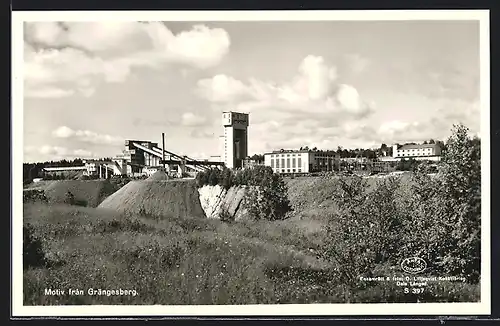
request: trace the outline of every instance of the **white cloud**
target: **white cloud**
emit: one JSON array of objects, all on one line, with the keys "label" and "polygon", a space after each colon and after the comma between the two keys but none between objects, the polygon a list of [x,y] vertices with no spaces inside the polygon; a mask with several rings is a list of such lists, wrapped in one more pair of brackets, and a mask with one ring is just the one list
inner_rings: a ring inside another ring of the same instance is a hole
[{"label": "white cloud", "polygon": [[349,54],[344,56],[344,58],[347,64],[348,69],[352,72],[355,73],[360,73],[364,71],[369,65],[369,60],[359,54]]},{"label": "white cloud", "polygon": [[205,125],[207,123],[207,119],[206,118],[191,112],[187,112],[183,114],[182,115],[181,119],[181,123],[183,126],[190,127],[197,127]]},{"label": "white cloud", "polygon": [[66,148],[62,147],[46,145],[45,145],[41,147],[40,146],[39,152],[44,155],[57,156],[64,156],[68,154],[68,150]]},{"label": "white cloud", "polygon": [[48,160],[55,160],[73,158],[89,158],[97,156],[91,151],[83,149],[76,149],[72,150],[65,147],[48,145],[44,145],[39,147],[27,146],[24,150],[25,156],[34,156],[39,158],[37,159]]},{"label": "white cloud", "polygon": [[25,26],[26,31],[32,35],[33,39],[41,43],[46,44],[57,44],[62,37],[64,37],[64,31],[61,27],[57,22],[39,22],[35,23],[27,23]]},{"label": "white cloud", "polygon": [[123,138],[115,136],[104,134],[100,134],[92,131],[86,130],[74,130],[66,126],[60,126],[52,132],[52,135],[57,138],[69,138],[77,140],[82,142],[86,142],[94,144],[117,145],[122,145],[124,140]]},{"label": "white cloud", "polygon": [[312,100],[317,100],[326,98],[332,92],[333,82],[337,79],[336,68],[334,67],[330,67],[327,65],[322,57],[309,55],[300,63],[299,70],[300,74],[296,79],[294,85],[295,92],[302,93]]},{"label": "white cloud", "polygon": [[342,108],[344,108],[350,112],[362,114],[367,107],[365,103],[363,103],[357,90],[353,87],[349,85],[340,85],[337,94],[337,98],[338,102]]},{"label": "white cloud", "polygon": [[[379,128],[379,133],[384,134],[392,135],[396,133],[401,132],[408,129],[411,125],[410,123],[397,120],[393,120],[393,121],[386,122],[382,124]],[[419,125],[415,121],[414,126]]]},{"label": "white cloud", "polygon": [[86,158],[94,157],[94,154],[90,151],[82,149],[78,149],[73,151],[73,155],[76,155],[77,157]]},{"label": "white cloud", "polygon": [[194,127],[199,126],[206,124],[207,120],[206,118],[195,114],[191,112],[187,112],[182,115],[181,120],[181,124],[184,126]]},{"label": "white cloud", "polygon": [[296,75],[289,82],[279,83],[251,78],[246,81],[241,81],[227,75],[217,75],[208,79],[203,79],[198,82],[198,94],[211,102],[214,110],[231,110],[251,113],[251,131],[249,131],[253,141],[250,145],[249,151],[260,151],[273,149],[316,145],[315,146],[333,144],[334,140],[325,140],[324,136],[333,137],[346,132],[338,127],[346,122],[365,118],[372,112],[372,108],[362,97],[354,86],[339,83],[336,67],[329,65],[323,57],[310,55],[302,60],[298,66]]},{"label": "white cloud", "polygon": [[252,78],[245,83],[227,75],[217,75],[209,79],[203,79],[198,82],[198,93],[209,101],[229,104],[231,109],[246,112],[267,114],[268,109],[272,109],[290,113],[321,114],[341,114],[343,119],[349,116],[357,118],[366,116],[372,111],[369,104],[363,100],[357,90],[352,86],[337,83],[337,77],[336,68],[328,65],[322,57],[309,55],[299,65],[297,74],[290,82],[279,84],[264,81]]},{"label": "white cloud", "polygon": [[211,78],[199,80],[197,84],[199,93],[202,96],[213,102],[230,102],[241,98],[250,95],[250,89],[242,82],[232,77],[223,74],[219,74]]},{"label": "white cloud", "polygon": [[25,43],[25,96],[38,97],[61,97],[76,94],[89,97],[100,82],[122,82],[127,78],[133,67],[156,67],[168,63],[179,63],[202,69],[217,65],[228,52],[230,44],[229,36],[225,30],[218,28],[209,28],[203,25],[196,25],[190,30],[174,34],[161,22],[140,23],[136,22],[74,22],[68,23],[45,22],[26,24]]},{"label": "white cloud", "polygon": [[43,87],[45,86],[36,87],[32,87],[32,85],[26,85],[24,95],[28,97],[45,98],[58,98],[70,96],[75,94],[75,91],[73,90],[64,89],[53,86]]},{"label": "white cloud", "polygon": [[[210,101],[214,111],[231,110],[251,113],[251,129],[248,133],[252,140],[249,146],[249,152],[259,152],[282,148],[294,148],[305,146],[322,148],[353,147],[378,147],[382,143],[391,144],[395,142],[420,142],[431,138],[445,140],[448,136],[453,123],[461,122],[470,128],[472,133],[479,131],[480,112],[478,101],[472,103],[463,99],[433,99],[433,105],[442,108],[430,117],[424,117],[416,121],[397,120],[377,122],[366,119],[375,109],[375,103],[364,99],[354,86],[341,83],[335,67],[329,65],[322,57],[308,56],[299,65],[295,76],[287,82],[279,83],[251,78],[243,82],[227,75],[217,75],[210,79],[203,79],[198,82],[198,94]],[[354,55],[351,59],[354,72],[359,72],[366,68],[368,61]]]},{"label": "white cloud", "polygon": [[418,142],[431,139],[445,140],[449,136],[450,132],[451,124],[449,126],[440,118],[435,117],[426,121],[412,121],[412,122],[396,120],[386,122],[381,125],[372,136],[372,139],[376,140],[381,143],[385,143],[390,144],[395,143]]},{"label": "white cloud", "polygon": [[60,138],[67,138],[73,136],[75,133],[72,129],[66,126],[61,126],[54,130],[53,132],[53,136]]},{"label": "white cloud", "polygon": [[191,137],[198,138],[202,138],[213,139],[218,136],[214,131],[209,129],[205,129],[195,128],[190,132]]},{"label": "white cloud", "polygon": [[175,35],[162,24],[158,23],[146,24],[145,28],[153,43],[155,49],[160,53],[165,53],[169,60],[184,62],[201,68],[205,68],[216,65],[227,54],[230,44],[229,34],[224,30],[220,28],[211,29],[203,25],[196,25],[189,31],[183,31]]}]

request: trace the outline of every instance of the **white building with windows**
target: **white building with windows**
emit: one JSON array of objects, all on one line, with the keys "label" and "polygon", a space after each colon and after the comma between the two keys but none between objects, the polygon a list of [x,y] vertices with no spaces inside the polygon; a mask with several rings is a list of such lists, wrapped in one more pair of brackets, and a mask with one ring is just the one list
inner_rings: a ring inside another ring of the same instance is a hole
[{"label": "white building with windows", "polygon": [[283,174],[319,172],[322,171],[336,171],[339,169],[340,155],[333,151],[294,150],[281,150],[264,154],[264,165],[269,166],[273,169],[273,172]]},{"label": "white building with windows", "polygon": [[424,160],[439,161],[441,157],[441,147],[436,144],[422,144],[418,145],[403,145],[401,146],[397,145],[393,145],[393,157],[398,160],[411,158],[417,160]]}]

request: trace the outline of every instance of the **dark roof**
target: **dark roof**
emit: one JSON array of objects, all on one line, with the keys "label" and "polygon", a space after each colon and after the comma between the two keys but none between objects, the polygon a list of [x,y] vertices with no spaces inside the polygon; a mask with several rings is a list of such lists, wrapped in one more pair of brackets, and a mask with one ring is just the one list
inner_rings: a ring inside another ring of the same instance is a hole
[{"label": "dark roof", "polygon": [[398,150],[403,149],[413,149],[430,148],[434,148],[438,146],[437,144],[421,144],[419,145],[402,145],[402,146],[398,148]]},{"label": "dark roof", "polygon": [[248,113],[236,111],[224,111],[221,113],[231,113],[240,114],[249,115]]},{"label": "dark roof", "polygon": [[336,153],[334,154],[338,153],[334,150],[311,150],[313,149],[306,150],[302,150],[298,149],[300,150],[286,150],[280,151],[282,150],[276,150],[269,153],[264,153],[267,154],[277,154],[284,153],[282,154],[293,153]]}]

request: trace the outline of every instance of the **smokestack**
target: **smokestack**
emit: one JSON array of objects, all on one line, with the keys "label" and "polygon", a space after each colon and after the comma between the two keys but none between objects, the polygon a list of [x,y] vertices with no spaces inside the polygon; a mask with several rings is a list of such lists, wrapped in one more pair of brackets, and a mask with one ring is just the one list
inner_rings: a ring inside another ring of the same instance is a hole
[{"label": "smokestack", "polygon": [[165,171],[165,135],[166,134],[162,133],[162,159],[163,171]]}]

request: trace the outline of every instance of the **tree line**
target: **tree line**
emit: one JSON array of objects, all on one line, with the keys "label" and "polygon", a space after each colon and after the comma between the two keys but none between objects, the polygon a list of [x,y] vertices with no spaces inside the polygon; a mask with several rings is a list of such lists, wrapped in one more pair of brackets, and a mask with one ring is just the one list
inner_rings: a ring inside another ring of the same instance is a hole
[{"label": "tree line", "polygon": [[[382,143],[379,148],[372,149],[358,148],[353,148],[349,149],[338,146],[336,150],[331,150],[339,154],[341,158],[351,158],[364,157],[370,159],[374,159],[378,157],[385,156],[393,156],[393,148],[384,143]],[[431,139],[420,144],[437,144],[443,151],[446,146],[443,141]],[[325,150],[320,150],[316,147],[311,148],[307,146],[299,147],[299,150],[306,150],[319,151],[321,152]],[[412,142],[408,142],[401,144],[397,144],[398,146],[403,145],[419,145],[418,143]]]},{"label": "tree line", "polygon": [[[81,158],[75,158],[77,159],[70,160],[64,159],[56,161],[51,160],[51,161],[40,162],[32,163],[23,163],[23,181],[26,182],[30,181],[35,178],[43,176],[43,169],[50,167],[71,167],[82,166],[85,164]],[[112,158],[103,158],[98,160],[106,161],[110,161]]]}]

